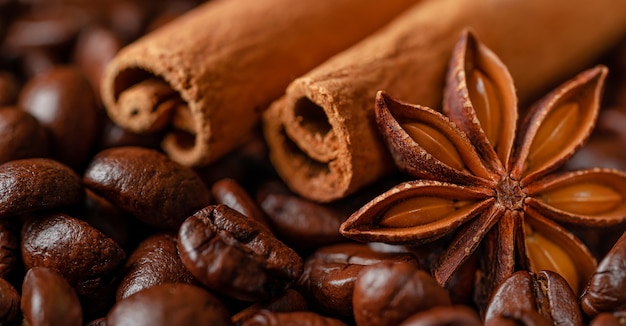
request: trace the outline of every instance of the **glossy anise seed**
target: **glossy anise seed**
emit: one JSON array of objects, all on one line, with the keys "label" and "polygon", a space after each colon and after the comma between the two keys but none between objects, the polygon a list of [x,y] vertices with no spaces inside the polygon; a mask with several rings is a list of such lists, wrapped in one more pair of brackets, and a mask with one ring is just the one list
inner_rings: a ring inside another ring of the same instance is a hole
[{"label": "glossy anise seed", "polygon": [[530,183],[539,179],[562,165],[588,138],[595,125],[599,110],[601,96],[608,70],[601,65],[581,73],[545,96],[534,105],[519,128],[521,133],[517,135],[517,142],[514,161],[510,172],[513,177],[521,179],[526,183]]},{"label": "glossy anise seed", "polygon": [[465,165],[462,160],[458,151],[451,141],[440,131],[426,124],[417,122],[406,123],[400,125],[411,137],[417,143],[425,150],[433,155],[437,159],[453,168],[460,170],[465,169]]},{"label": "glossy anise seed", "polygon": [[468,89],[470,98],[482,127],[489,141],[493,147],[497,147],[501,136],[502,120],[502,104],[496,89],[495,83],[491,79],[478,69],[474,69],[469,77]]},{"label": "glossy anise seed", "polygon": [[466,31],[455,47],[447,76],[444,103],[444,115],[431,109],[394,100],[383,92],[379,92],[375,104],[376,122],[399,168],[417,178],[425,178],[429,181],[404,182],[377,197],[353,214],[341,227],[342,234],[355,240],[417,245],[436,240],[445,235],[453,235],[451,242],[431,271],[439,283],[445,286],[467,258],[479,248],[484,289],[478,289],[480,302],[485,302],[494,288],[518,268],[538,272],[545,269],[560,273],[577,293],[595,270],[596,261],[584,244],[554,220],[571,225],[612,225],[626,220],[626,174],[611,170],[589,170],[550,175],[588,138],[598,114],[601,92],[608,69],[599,66],[581,73],[543,98],[532,109],[517,130],[517,101],[512,80],[505,66],[491,51]]},{"label": "glossy anise seed", "polygon": [[408,227],[428,224],[433,223],[454,212],[459,206],[455,200],[425,196],[408,199],[400,202],[392,207],[384,213],[379,222],[382,226],[393,227]]},{"label": "glossy anise seed", "polygon": [[554,153],[563,148],[570,142],[570,136],[576,128],[580,126],[579,116],[580,106],[576,103],[572,102],[568,102],[561,105],[556,109],[549,113],[538,131],[532,143],[527,160],[526,165],[526,170],[532,170],[546,163],[549,159],[553,157]]},{"label": "glossy anise seed", "polygon": [[554,271],[561,275],[570,285],[575,286],[574,291],[578,292],[577,286],[580,282],[575,263],[566,251],[561,247],[542,234],[536,231],[529,225],[525,223],[524,227],[526,252],[532,263],[532,267],[535,272],[543,270],[549,270]]},{"label": "glossy anise seed", "polygon": [[613,210],[621,204],[624,200],[623,196],[615,189],[609,186],[602,184],[588,182],[584,183],[569,185],[565,187],[552,190],[541,194],[541,198],[548,204],[558,209],[576,214],[589,215],[602,214]]}]

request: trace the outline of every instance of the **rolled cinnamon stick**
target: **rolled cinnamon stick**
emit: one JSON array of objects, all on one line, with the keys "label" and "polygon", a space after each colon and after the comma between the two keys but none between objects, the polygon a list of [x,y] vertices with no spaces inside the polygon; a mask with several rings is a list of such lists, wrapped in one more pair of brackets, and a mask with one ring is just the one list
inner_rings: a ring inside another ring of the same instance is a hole
[{"label": "rolled cinnamon stick", "polygon": [[309,1],[275,0],[252,1],[240,0],[212,0],[121,50],[108,66],[102,81],[102,97],[111,119],[122,127],[138,133],[165,131],[162,148],[175,161],[190,166],[210,163],[240,144],[254,125],[258,123],[263,109],[282,94],[289,82],[343,49],[357,42],[381,27],[418,0],[396,0],[389,2],[373,0],[323,0]]},{"label": "rolled cinnamon stick", "polygon": [[264,115],[264,133],[269,146],[271,159],[278,172],[291,189],[305,197],[319,201],[331,201],[343,197],[380,178],[393,168],[388,153],[378,135],[374,122],[374,102],[376,91],[384,89],[392,96],[410,102],[437,108],[441,106],[446,66],[454,44],[465,27],[470,26],[487,46],[493,50],[509,68],[517,88],[521,103],[527,103],[541,92],[581,70],[618,41],[626,33],[626,0],[601,0],[592,2],[584,0],[529,0],[519,1],[485,0],[466,1],[458,0],[431,0],[418,3],[387,26],[358,44],[337,55],[291,83],[283,97],[271,105]]}]

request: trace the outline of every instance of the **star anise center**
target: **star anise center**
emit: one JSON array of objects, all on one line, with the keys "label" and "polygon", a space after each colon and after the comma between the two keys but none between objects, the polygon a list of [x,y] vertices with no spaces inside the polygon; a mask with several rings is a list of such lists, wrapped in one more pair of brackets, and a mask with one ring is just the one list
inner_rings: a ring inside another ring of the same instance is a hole
[{"label": "star anise center", "polygon": [[509,175],[505,175],[501,180],[495,188],[496,192],[497,203],[510,210],[522,210],[523,206],[524,199],[526,198],[526,194],[521,186],[519,181],[512,179]]}]

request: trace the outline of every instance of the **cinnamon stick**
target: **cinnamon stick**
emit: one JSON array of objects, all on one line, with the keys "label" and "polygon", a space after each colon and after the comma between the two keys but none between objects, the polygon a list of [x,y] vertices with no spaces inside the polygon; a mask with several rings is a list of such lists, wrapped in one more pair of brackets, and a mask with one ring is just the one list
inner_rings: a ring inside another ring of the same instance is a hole
[{"label": "cinnamon stick", "polygon": [[202,165],[212,162],[240,144],[259,121],[262,110],[282,94],[288,83],[336,53],[352,45],[381,27],[418,0],[398,0],[387,2],[372,0],[323,0],[309,1],[275,0],[252,1],[238,0],[212,0],[121,50],[108,66],[102,81],[102,98],[111,119],[122,127],[138,133],[148,133],[165,130],[162,148],[173,160],[188,166]]},{"label": "cinnamon stick", "polygon": [[437,108],[441,105],[446,66],[454,44],[463,29],[468,26],[496,53],[508,67],[513,77],[521,103],[527,103],[544,91],[578,72],[617,42],[626,32],[626,2],[621,0],[602,0],[591,2],[583,0],[532,0],[518,1],[484,0],[467,1],[453,0],[430,0],[417,4],[380,31],[293,81],[282,98],[273,103],[264,115],[264,133],[270,149],[270,157],[278,172],[291,189],[308,198],[320,201],[331,201],[343,197],[380,178],[393,168],[387,151],[379,137],[374,123],[373,110],[376,91],[385,89],[391,96],[410,102]]}]

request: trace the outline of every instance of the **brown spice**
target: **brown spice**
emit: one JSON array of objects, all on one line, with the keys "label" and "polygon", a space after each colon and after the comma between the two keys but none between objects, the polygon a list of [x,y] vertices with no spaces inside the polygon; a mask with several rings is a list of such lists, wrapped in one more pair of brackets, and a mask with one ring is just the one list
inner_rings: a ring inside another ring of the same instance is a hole
[{"label": "brown spice", "polygon": [[378,241],[399,244],[420,244],[456,233],[450,245],[433,268],[432,272],[439,283],[444,286],[456,271],[483,242],[483,253],[479,257],[484,275],[478,298],[486,299],[493,290],[517,269],[534,271],[551,270],[560,273],[578,293],[595,269],[596,261],[582,242],[555,221],[577,225],[607,226],[626,219],[626,173],[607,169],[592,169],[558,174],[552,172],[562,165],[589,136],[598,114],[600,97],[607,69],[600,66],[583,72],[537,102],[521,125],[517,128],[517,100],[511,76],[495,54],[466,31],[456,45],[448,72],[444,104],[446,116],[429,108],[399,102],[380,91],[376,101],[376,118],[380,130],[398,167],[420,180],[406,182],[396,186],[373,200],[351,216],[340,228],[343,235],[361,241]]}]

